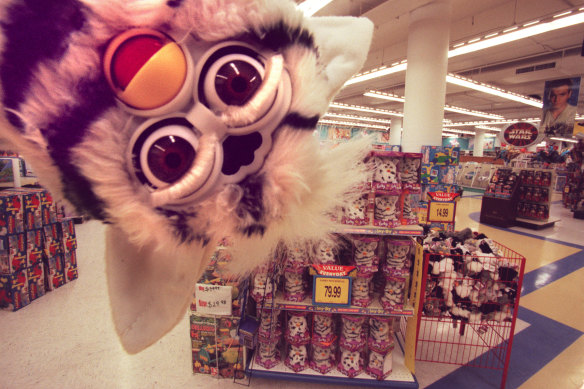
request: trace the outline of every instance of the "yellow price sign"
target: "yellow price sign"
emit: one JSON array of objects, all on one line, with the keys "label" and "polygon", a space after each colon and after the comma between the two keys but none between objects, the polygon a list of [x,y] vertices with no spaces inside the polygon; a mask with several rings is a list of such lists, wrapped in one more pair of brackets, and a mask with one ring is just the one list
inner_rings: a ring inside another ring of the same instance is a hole
[{"label": "yellow price sign", "polygon": [[428,208],[428,215],[427,220],[430,222],[440,222],[453,223],[455,216],[455,202],[440,202],[430,201]]},{"label": "yellow price sign", "polygon": [[351,277],[338,277],[316,276],[314,277],[313,300],[313,304],[342,305],[346,306],[350,305],[350,301]]}]

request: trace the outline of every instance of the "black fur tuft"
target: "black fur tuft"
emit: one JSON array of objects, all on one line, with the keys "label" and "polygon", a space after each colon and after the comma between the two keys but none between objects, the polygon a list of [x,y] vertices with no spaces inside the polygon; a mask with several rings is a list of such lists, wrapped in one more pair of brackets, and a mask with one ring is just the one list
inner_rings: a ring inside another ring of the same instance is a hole
[{"label": "black fur tuft", "polygon": [[300,129],[311,130],[315,130],[319,118],[320,117],[316,115],[311,117],[305,117],[300,114],[295,112],[291,112],[284,118],[282,124],[286,125]]},{"label": "black fur tuft", "polygon": [[92,218],[103,220],[108,216],[104,213],[103,202],[95,195],[88,180],[82,175],[77,167],[72,163],[71,149],[79,143],[83,138],[92,121],[99,117],[107,109],[116,103],[106,81],[102,78],[97,80],[81,80],[78,85],[78,92],[85,98],[77,105],[69,108],[56,122],[52,123],[42,130],[44,136],[47,140],[50,154],[56,165],[60,168],[62,181],[64,185],[64,194],[69,201],[80,210],[85,210]]},{"label": "black fur tuft", "polygon": [[[75,0],[44,1],[40,0],[26,0],[11,6],[7,9],[7,15],[4,19],[9,21],[0,24],[5,38],[6,46],[2,55],[4,61],[0,69],[0,79],[4,90],[3,103],[5,107],[17,110],[28,92],[31,78],[39,62],[49,59],[60,58],[67,48],[67,39],[72,33],[81,29],[85,22],[82,4]],[[18,128],[22,127],[22,123],[15,115],[9,114],[8,118],[13,125]]]},{"label": "black fur tuft", "polygon": [[278,51],[294,44],[300,45],[309,48],[314,48],[314,39],[311,33],[306,30],[299,27],[293,28],[282,21],[280,21],[272,25],[267,26],[261,31],[257,37],[259,41],[262,45],[266,46],[274,51]]}]

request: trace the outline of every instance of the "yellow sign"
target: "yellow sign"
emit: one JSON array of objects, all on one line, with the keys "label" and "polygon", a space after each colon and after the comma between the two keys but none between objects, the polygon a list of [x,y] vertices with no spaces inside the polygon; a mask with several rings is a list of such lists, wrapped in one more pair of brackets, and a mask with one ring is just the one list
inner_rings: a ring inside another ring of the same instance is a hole
[{"label": "yellow sign", "polygon": [[350,277],[332,277],[314,276],[314,289],[313,300],[314,304],[350,305]]},{"label": "yellow sign", "polygon": [[455,214],[455,202],[439,202],[431,201],[429,203],[428,214],[427,218],[428,222],[440,222],[453,223]]}]

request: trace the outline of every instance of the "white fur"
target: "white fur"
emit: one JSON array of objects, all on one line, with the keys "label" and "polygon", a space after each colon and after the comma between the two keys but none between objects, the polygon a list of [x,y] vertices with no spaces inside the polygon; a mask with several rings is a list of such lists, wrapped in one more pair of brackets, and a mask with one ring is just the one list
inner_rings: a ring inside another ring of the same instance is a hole
[{"label": "white fur", "polygon": [[[336,227],[329,217],[336,208],[342,206],[355,186],[364,180],[364,172],[354,166],[367,154],[369,140],[363,139],[329,150],[322,150],[310,131],[284,127],[275,130],[272,149],[259,173],[265,177],[262,224],[267,228],[263,236],[246,236],[239,232],[251,222],[234,213],[242,189],[233,184],[203,201],[186,205],[184,211],[196,213],[189,226],[195,234],[205,235],[211,240],[205,248],[197,241],[181,243],[174,234],[171,220],[154,211],[147,190],[133,180],[126,161],[126,149],[133,127],[126,127],[129,115],[114,106],[92,124],[87,136],[71,150],[71,160],[90,183],[95,193],[104,203],[109,222],[113,225],[108,238],[107,270],[114,323],[124,346],[129,352],[137,352],[151,344],[173,327],[181,317],[192,296],[194,284],[208,261],[216,240],[229,236],[233,242],[233,272],[248,272],[266,260],[278,242],[315,241],[325,238]],[[7,138],[34,168],[42,182],[58,200],[64,197],[60,172],[52,161],[40,129],[63,114],[64,108],[80,100],[75,89],[81,79],[96,79],[101,73],[101,49],[113,36],[131,27],[149,27],[161,30],[179,38],[191,33],[196,39],[214,41],[236,36],[247,31],[261,31],[261,27],[284,19],[292,28],[300,27],[314,33],[318,52],[293,44],[281,53],[292,84],[291,110],[308,117],[324,114],[332,97],[364,62],[372,32],[372,23],[354,18],[307,20],[291,1],[261,0],[186,0],[177,8],[166,7],[164,0],[82,0],[87,6],[88,25],[71,35],[68,48],[61,58],[40,63],[30,86],[30,91],[16,113],[26,124],[23,134],[13,130],[0,111],[0,136]],[[4,55],[5,38],[0,36],[0,55]],[[0,18],[5,15],[3,3],[0,7]]]}]

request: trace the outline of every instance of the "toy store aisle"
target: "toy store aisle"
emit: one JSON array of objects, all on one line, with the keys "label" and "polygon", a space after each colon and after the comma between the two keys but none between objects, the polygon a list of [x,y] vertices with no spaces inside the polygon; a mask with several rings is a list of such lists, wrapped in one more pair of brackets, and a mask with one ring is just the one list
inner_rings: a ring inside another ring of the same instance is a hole
[{"label": "toy store aisle", "polygon": [[[240,384],[227,379],[218,380],[205,375],[192,375],[188,316],[174,330],[150,348],[136,355],[127,355],[120,347],[111,322],[107,294],[103,256],[104,227],[95,221],[77,225],[79,279],[52,292],[17,312],[0,311],[0,342],[2,349],[0,360],[0,387],[25,389],[51,386],[67,388],[242,388]],[[581,307],[584,302],[584,287],[578,282],[584,275],[584,241],[575,238],[584,231],[584,222],[565,217],[550,231],[509,230],[479,225],[480,197],[463,197],[458,206],[457,229],[468,227],[483,232],[493,239],[519,252],[528,259],[518,326],[512,353],[507,388],[539,388],[553,385],[558,388],[581,388],[584,378],[584,315]],[[501,372],[472,368],[460,368],[440,364],[418,363],[416,372],[421,388],[448,388],[459,387],[498,388]],[[328,385],[290,381],[276,381],[252,377],[250,386],[254,388],[311,389],[324,388]]]}]

